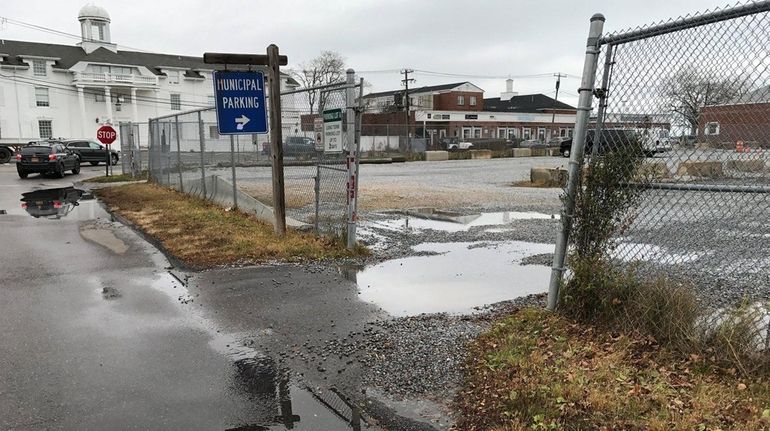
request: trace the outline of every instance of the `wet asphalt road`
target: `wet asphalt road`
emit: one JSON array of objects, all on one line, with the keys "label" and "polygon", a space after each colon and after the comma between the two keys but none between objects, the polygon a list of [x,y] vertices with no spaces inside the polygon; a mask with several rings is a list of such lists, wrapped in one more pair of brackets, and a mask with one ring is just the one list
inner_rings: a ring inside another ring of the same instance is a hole
[{"label": "wet asphalt road", "polygon": [[243,386],[243,375],[217,341],[218,330],[189,310],[195,303],[185,299],[182,286],[168,272],[166,259],[129,229],[111,221],[94,200],[83,200],[61,219],[32,218],[20,205],[21,193],[39,189],[70,186],[76,180],[101,174],[100,168],[84,168],[81,175],[57,179],[32,176],[26,180],[19,180],[12,165],[1,165],[0,170],[0,208],[8,212],[0,217],[0,239],[3,269],[0,296],[0,430],[198,429],[203,430],[228,429],[272,421],[280,413],[276,398]]}]

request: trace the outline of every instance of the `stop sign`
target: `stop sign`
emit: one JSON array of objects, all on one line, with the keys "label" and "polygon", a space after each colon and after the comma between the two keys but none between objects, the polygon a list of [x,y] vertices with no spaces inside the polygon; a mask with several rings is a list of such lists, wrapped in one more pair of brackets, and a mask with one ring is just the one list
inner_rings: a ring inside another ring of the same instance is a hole
[{"label": "stop sign", "polygon": [[97,130],[97,139],[102,143],[106,145],[113,143],[116,139],[117,135],[116,131],[112,127],[108,125],[104,125]]}]

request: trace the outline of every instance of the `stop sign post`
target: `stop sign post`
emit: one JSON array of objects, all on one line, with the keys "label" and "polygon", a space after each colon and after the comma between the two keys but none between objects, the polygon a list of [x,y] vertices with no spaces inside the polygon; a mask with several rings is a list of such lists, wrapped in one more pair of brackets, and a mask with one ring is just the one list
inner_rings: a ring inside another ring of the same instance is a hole
[{"label": "stop sign post", "polygon": [[110,151],[108,146],[114,142],[117,138],[117,134],[115,130],[112,126],[108,125],[102,125],[97,131],[97,138],[100,142],[106,146],[106,176],[109,176],[109,170],[111,162]]}]

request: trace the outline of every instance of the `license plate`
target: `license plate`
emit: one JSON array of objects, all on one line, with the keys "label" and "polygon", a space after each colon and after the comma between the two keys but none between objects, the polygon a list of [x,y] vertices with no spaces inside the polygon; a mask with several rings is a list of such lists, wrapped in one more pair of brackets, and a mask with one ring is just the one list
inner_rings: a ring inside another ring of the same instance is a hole
[{"label": "license plate", "polygon": [[39,158],[35,157],[32,157],[31,159],[31,163],[32,162],[34,163],[39,162]]}]

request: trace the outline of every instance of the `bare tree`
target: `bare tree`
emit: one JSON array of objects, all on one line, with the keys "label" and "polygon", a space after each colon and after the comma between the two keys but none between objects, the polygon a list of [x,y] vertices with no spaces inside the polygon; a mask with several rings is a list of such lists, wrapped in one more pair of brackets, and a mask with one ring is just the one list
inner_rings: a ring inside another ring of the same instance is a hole
[{"label": "bare tree", "polygon": [[[291,71],[291,75],[305,88],[314,87],[343,81],[345,78],[345,60],[339,53],[332,51],[322,51],[320,55],[307,62],[299,64],[298,69]],[[316,91],[308,91],[306,93],[311,112],[316,112],[316,106],[326,106],[326,99],[329,93]]]},{"label": "bare tree", "polygon": [[736,77],[731,78],[722,76],[716,76],[699,71],[692,66],[687,66],[663,82],[663,93],[673,112],[679,115],[690,128],[691,135],[697,135],[701,107],[727,103],[746,92],[746,86],[744,80]]}]

